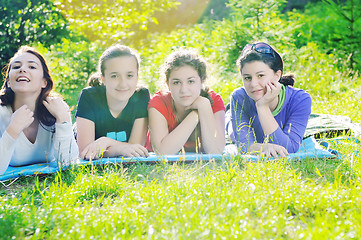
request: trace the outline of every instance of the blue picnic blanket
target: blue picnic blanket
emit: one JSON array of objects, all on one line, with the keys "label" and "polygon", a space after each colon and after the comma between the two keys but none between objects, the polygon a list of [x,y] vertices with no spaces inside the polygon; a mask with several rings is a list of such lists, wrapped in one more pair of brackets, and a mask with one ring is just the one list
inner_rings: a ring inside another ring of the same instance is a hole
[{"label": "blue picnic blanket", "polygon": [[[200,161],[221,160],[232,159],[233,157],[232,151],[237,150],[236,145],[227,145],[224,154],[204,154],[188,153],[180,155],[169,155],[159,156],[151,152],[148,158],[140,157],[127,158],[123,157],[111,158],[105,158],[91,161],[79,159],[75,164],[85,165],[94,164],[104,164],[117,163],[121,164],[140,163],[178,162],[189,162]],[[5,173],[0,176],[0,181],[2,181],[22,176],[47,174],[56,172],[64,169],[59,168],[56,161],[48,163],[42,163],[18,167],[9,166]],[[304,139],[298,152],[287,155],[287,160],[301,160],[307,158],[336,158],[337,156],[333,154],[329,150],[325,150],[312,136]],[[245,161],[254,162],[272,160],[272,158],[256,155],[239,155]]]}]

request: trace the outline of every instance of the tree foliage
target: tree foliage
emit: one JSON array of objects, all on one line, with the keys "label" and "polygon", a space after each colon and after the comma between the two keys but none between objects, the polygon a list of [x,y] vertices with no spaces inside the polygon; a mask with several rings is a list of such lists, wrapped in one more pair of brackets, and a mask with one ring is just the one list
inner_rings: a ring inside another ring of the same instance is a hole
[{"label": "tree foliage", "polygon": [[147,0],[101,0],[97,1],[91,0],[56,0],[54,3],[61,11],[68,20],[75,31],[81,33],[87,38],[92,41],[98,40],[102,40],[104,44],[108,45],[115,42],[128,40],[137,31],[146,31],[149,23],[157,23],[157,19],[155,17],[155,13],[169,10],[179,4],[173,0],[159,0],[155,1]]},{"label": "tree foliage", "polygon": [[327,0],[322,2],[307,5],[307,6],[304,12],[293,12],[289,13],[290,17],[290,21],[300,23],[298,27],[293,30],[293,37],[298,48],[306,45],[311,42],[315,42],[319,45],[323,52],[335,56],[335,61],[340,68],[344,68],[344,71],[348,71],[352,74],[361,70],[361,54],[360,50],[361,44],[361,8],[360,1],[353,0],[341,1],[334,0],[336,1]]},{"label": "tree foliage", "polygon": [[253,26],[252,27],[256,29],[256,35],[261,36],[264,31],[264,28],[267,27],[267,18],[272,15],[274,16],[279,13],[285,6],[287,2],[286,0],[270,0],[266,1],[262,0],[229,0],[229,6],[232,10],[232,15],[235,16],[241,17]]},{"label": "tree foliage", "polygon": [[340,47],[344,51],[348,54],[349,64],[350,68],[353,70],[356,63],[361,63],[360,58],[361,58],[360,54],[361,38],[361,29],[360,31],[361,23],[361,8],[360,1],[356,0],[347,0],[344,4],[338,0],[335,1],[331,0],[324,0],[327,6],[331,9],[338,15],[341,20],[342,27],[335,30],[331,38],[331,42],[338,42]]},{"label": "tree foliage", "polygon": [[64,37],[69,36],[68,24],[66,20],[50,0],[0,0],[0,43],[0,65],[3,67],[13,55],[19,47],[26,44],[30,45],[36,42],[40,42],[47,46],[60,41]]},{"label": "tree foliage", "polygon": [[48,48],[38,45],[37,48],[44,54],[46,58],[52,60],[48,62],[55,82],[55,88],[58,93],[60,93],[71,107],[76,106],[79,94],[82,88],[86,87],[88,78],[92,73],[97,71],[97,65],[99,57],[105,49],[97,42],[92,42],[85,40],[73,41],[69,39],[63,39],[62,43],[55,44]]}]

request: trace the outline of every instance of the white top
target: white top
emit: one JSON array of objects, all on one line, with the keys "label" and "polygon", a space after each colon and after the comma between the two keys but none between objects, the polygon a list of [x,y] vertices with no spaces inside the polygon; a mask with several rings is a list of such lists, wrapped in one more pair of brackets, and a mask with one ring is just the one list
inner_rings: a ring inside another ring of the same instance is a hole
[{"label": "white top", "polygon": [[6,130],[10,123],[11,116],[13,112],[10,106],[0,106],[0,174],[3,174],[9,166],[19,166],[40,163],[50,162],[56,160],[60,163],[61,166],[65,166],[74,162],[77,158],[79,154],[78,147],[76,143],[72,129],[72,123],[55,124],[55,133],[54,130],[54,126],[49,127],[41,125],[39,125],[36,139],[34,143],[30,142],[22,131],[19,136],[15,141],[6,131]]}]

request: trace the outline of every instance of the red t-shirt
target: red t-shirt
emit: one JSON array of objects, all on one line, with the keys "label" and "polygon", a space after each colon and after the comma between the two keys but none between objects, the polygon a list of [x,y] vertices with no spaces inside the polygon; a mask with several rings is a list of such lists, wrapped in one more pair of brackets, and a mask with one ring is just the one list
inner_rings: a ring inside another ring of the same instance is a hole
[{"label": "red t-shirt", "polygon": [[[172,97],[170,92],[159,91],[151,99],[148,104],[148,108],[154,108],[162,114],[165,118],[167,120],[169,133],[173,131],[179,124],[177,121],[176,116],[173,105]],[[223,100],[220,95],[211,90],[208,92],[211,97],[213,101],[212,107],[213,113],[220,111],[226,111]],[[186,148],[190,148],[195,147],[195,142],[188,142],[183,146]],[[150,143],[149,134],[146,145],[146,146],[149,151],[153,151],[152,147]]]}]

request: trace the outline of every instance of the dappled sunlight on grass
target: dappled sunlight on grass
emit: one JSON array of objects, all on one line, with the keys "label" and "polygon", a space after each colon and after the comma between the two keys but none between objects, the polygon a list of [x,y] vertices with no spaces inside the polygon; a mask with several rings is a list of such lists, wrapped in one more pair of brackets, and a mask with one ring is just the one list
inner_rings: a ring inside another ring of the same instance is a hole
[{"label": "dappled sunlight on grass", "polygon": [[341,115],[350,117],[353,122],[361,123],[361,116],[359,111],[361,108],[361,103],[360,99],[355,97],[352,88],[347,94],[339,95],[331,95],[327,97],[313,97],[313,105],[312,112],[316,113],[320,113],[336,115]]},{"label": "dappled sunlight on grass", "polygon": [[[34,185],[33,191],[18,191],[12,195],[3,195],[0,199],[0,226],[11,225],[16,230],[8,231],[0,227],[3,236],[31,237],[56,239],[69,238],[90,238],[94,236],[112,236],[118,238],[206,238],[210,237],[219,238],[223,236],[249,238],[297,238],[314,236],[324,238],[359,235],[360,216],[357,210],[360,206],[360,156],[353,158],[352,168],[349,159],[339,160],[308,160],[296,162],[286,162],[279,160],[260,163],[248,163],[237,157],[233,159],[215,162],[162,164],[151,165],[145,164],[137,164],[125,166],[113,165],[92,168],[83,166],[76,169],[49,176],[50,181],[43,178],[25,184]],[[338,147],[345,155],[352,151],[348,145]]]}]

